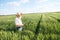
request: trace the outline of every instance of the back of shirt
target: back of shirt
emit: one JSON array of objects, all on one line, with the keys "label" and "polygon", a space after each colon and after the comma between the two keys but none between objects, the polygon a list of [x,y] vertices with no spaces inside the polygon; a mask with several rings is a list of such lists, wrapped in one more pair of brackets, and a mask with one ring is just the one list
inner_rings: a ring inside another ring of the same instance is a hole
[{"label": "back of shirt", "polygon": [[19,24],[22,25],[22,21],[20,17],[20,20],[19,18],[15,18],[15,24]]}]

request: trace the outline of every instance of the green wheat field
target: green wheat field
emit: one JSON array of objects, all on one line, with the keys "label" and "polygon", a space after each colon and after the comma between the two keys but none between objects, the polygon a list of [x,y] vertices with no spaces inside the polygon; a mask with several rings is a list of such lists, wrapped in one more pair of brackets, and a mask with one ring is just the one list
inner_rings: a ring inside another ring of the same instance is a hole
[{"label": "green wheat field", "polygon": [[16,32],[15,28],[15,24],[14,21],[16,16],[14,15],[12,15],[0,16],[0,40],[60,40],[60,12],[53,12],[49,13],[37,13],[27,14],[23,14],[22,19],[23,25],[24,23],[23,30],[22,31],[18,31],[18,29]]}]

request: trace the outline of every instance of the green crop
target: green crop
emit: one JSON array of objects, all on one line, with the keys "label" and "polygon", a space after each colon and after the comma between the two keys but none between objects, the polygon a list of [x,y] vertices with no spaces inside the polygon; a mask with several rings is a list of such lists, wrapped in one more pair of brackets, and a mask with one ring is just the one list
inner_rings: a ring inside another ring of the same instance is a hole
[{"label": "green crop", "polygon": [[15,15],[4,16],[0,16],[0,40],[60,40],[60,13],[43,13],[39,14],[37,13],[35,14],[23,14],[22,20],[24,25],[23,27],[23,31],[19,31],[17,30],[16,32],[15,27],[16,27],[14,22],[15,18]]}]

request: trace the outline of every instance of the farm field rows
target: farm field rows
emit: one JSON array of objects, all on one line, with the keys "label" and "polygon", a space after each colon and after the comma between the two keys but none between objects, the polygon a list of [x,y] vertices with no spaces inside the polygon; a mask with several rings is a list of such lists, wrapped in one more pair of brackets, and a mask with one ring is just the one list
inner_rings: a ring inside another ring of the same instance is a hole
[{"label": "farm field rows", "polygon": [[23,27],[23,31],[16,31],[15,29],[15,25],[14,21],[15,19],[15,15],[11,16],[0,16],[0,40],[60,40],[60,13],[39,13],[41,14],[35,13],[37,14],[23,14],[22,20],[24,25]]}]

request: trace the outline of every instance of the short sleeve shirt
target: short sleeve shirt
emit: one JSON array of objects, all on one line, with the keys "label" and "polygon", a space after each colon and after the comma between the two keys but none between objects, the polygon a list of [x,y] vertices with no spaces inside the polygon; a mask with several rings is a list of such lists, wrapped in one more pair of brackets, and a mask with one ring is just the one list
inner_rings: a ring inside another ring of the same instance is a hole
[{"label": "short sleeve shirt", "polygon": [[20,17],[20,20],[19,18],[15,18],[15,24],[19,24],[22,25],[22,21]]}]

